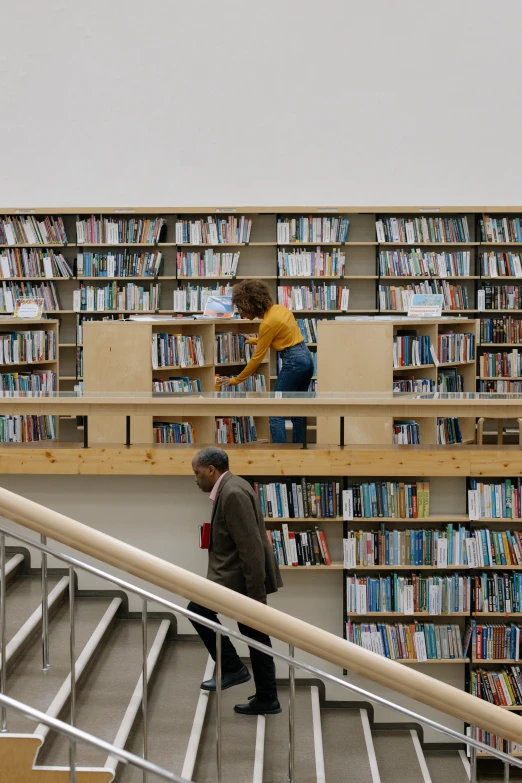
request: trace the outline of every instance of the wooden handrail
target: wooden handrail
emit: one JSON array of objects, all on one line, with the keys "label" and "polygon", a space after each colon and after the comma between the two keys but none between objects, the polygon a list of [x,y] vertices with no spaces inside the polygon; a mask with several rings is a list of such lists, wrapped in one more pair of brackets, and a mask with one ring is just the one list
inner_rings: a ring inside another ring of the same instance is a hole
[{"label": "wooden handrail", "polygon": [[458,416],[496,418],[522,418],[522,395],[498,396],[463,394],[446,398],[404,394],[394,397],[392,393],[355,394],[331,393],[308,398],[278,398],[251,393],[247,397],[236,394],[226,396],[209,394],[203,395],[155,396],[151,393],[133,394],[88,394],[67,397],[58,394],[12,395],[0,393],[0,414],[68,415],[191,416],[226,416],[230,415],[279,416],[381,417],[414,418],[442,416]]},{"label": "wooden handrail", "polygon": [[2,516],[100,561],[120,569],[156,586],[197,602],[238,621],[243,622],[332,664],[342,667],[447,714],[518,743],[522,743],[522,718],[440,681],[355,645],[303,621],[242,595],[91,528],[53,510],[4,489],[0,489],[0,512]]}]

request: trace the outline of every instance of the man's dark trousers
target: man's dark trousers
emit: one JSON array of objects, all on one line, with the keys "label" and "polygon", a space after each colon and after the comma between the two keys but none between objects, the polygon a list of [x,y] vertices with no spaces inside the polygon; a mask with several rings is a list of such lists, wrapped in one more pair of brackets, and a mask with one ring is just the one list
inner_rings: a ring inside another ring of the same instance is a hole
[{"label": "man's dark trousers", "polygon": [[[254,648],[249,647],[253,674],[256,687],[256,697],[263,702],[269,702],[277,699],[277,693],[274,662],[272,657]],[[240,668],[242,663],[232,643],[226,635],[222,635],[222,667],[223,673],[234,672]],[[214,661],[216,660],[216,633],[211,629],[191,620],[193,625]],[[271,641],[269,636],[257,630],[238,622],[238,628],[241,634],[247,636],[264,645],[271,647]],[[220,622],[215,611],[202,606],[194,602],[189,602],[187,609],[208,619],[218,623]]]}]

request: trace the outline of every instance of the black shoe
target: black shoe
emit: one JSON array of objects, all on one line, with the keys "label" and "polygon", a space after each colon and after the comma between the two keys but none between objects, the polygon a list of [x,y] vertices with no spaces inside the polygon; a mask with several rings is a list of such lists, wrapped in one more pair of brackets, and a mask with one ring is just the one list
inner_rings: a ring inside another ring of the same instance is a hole
[{"label": "black shoe", "polygon": [[[224,690],[243,683],[247,682],[252,678],[246,666],[242,665],[241,669],[235,672],[225,672],[222,674],[221,685],[221,689]],[[201,683],[201,689],[207,691],[216,692],[216,680],[215,676],[210,679]]]},{"label": "black shoe", "polygon": [[251,696],[247,704],[239,704],[234,706],[234,712],[247,715],[274,714],[278,714],[282,712],[280,704],[277,698],[270,701],[261,701],[255,696]]}]

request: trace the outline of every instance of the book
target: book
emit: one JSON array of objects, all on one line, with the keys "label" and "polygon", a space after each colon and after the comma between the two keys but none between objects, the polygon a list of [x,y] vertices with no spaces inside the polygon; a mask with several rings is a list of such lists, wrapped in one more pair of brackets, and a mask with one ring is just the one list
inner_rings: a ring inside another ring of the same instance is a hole
[{"label": "book", "polygon": [[0,442],[18,442],[16,443],[56,440],[56,424],[54,416],[30,415],[0,415]]},{"label": "book", "polygon": [[33,278],[73,278],[73,271],[67,261],[61,253],[55,253],[51,247],[44,250],[35,248],[5,248],[0,251],[0,279]]},{"label": "book", "polygon": [[77,278],[88,277],[112,278],[117,277],[155,277],[159,274],[163,257],[160,251],[137,253],[126,250],[122,252],[96,253],[82,251],[77,254],[76,263]]},{"label": "book", "polygon": [[435,242],[470,242],[470,236],[466,217],[436,217],[432,216],[428,217],[399,218],[390,216],[381,218],[376,220],[376,226],[377,242],[384,242],[412,243],[420,242],[424,243]]},{"label": "book", "polygon": [[148,288],[131,283],[118,288],[118,284],[114,281],[104,286],[87,285],[81,284],[79,289],[73,292],[73,311],[78,312],[86,311],[91,312],[120,311],[156,311],[159,307],[160,284],[151,284]]},{"label": "book", "polygon": [[401,249],[379,252],[379,269],[381,277],[454,277],[470,275],[470,251],[446,252],[423,251],[419,248],[408,250]]},{"label": "book", "polygon": [[220,444],[233,443],[247,443],[257,441],[256,427],[254,417],[250,416],[235,416],[231,417],[215,417],[215,442]]},{"label": "book", "polygon": [[277,293],[277,300],[279,304],[293,311],[319,311],[323,310],[342,311],[348,310],[349,298],[349,288],[333,284],[326,284],[318,285],[312,281],[309,286],[278,286]]},{"label": "book", "polygon": [[300,483],[289,479],[285,481],[265,483],[255,481],[254,488],[264,516],[270,518],[341,518],[341,485],[339,481],[310,483],[304,477]]},{"label": "book", "polygon": [[396,444],[403,445],[420,444],[421,440],[420,425],[416,422],[412,420],[395,420],[393,426],[393,443]]},{"label": "book", "polygon": [[437,442],[438,445],[449,445],[463,442],[462,434],[460,428],[459,419],[455,417],[439,417],[436,422]]},{"label": "book", "polygon": [[154,333],[152,337],[152,368],[157,369],[161,367],[167,367],[178,366],[183,368],[193,366],[202,366],[205,364],[204,343],[203,337],[199,335],[188,335],[165,333]]},{"label": "book", "polygon": [[404,285],[379,285],[378,290],[380,311],[408,311],[412,296],[417,293],[426,295],[439,294],[443,295],[443,310],[465,310],[470,309],[470,301],[467,287],[463,285],[450,283],[446,280],[435,279]]},{"label": "book", "polygon": [[293,218],[278,218],[277,225],[277,244],[308,243],[320,242],[329,243],[343,243],[347,241],[350,220],[344,217],[325,217],[302,216]]},{"label": "book", "polygon": [[471,611],[472,582],[470,576],[464,576],[457,573],[449,575],[426,575],[414,572],[406,575],[396,573],[376,576],[357,574],[346,576],[346,602],[348,615],[359,613],[361,594],[364,594],[364,613],[380,612],[412,614],[422,612],[433,614],[446,614],[456,612],[467,612]]},{"label": "book", "polygon": [[518,378],[522,378],[522,352],[515,348],[510,351],[489,352],[485,350],[479,357],[478,369],[480,376],[494,378],[498,376]]},{"label": "book", "polygon": [[178,278],[189,277],[235,277],[237,270],[240,257],[240,252],[229,253],[221,252],[216,252],[211,249],[207,249],[204,253],[198,252],[191,252],[181,251],[177,253],[176,262],[177,272]]},{"label": "book", "polygon": [[176,244],[249,244],[253,220],[244,216],[238,217],[230,215],[226,218],[217,218],[210,216],[205,219],[187,220],[177,220],[176,225]]},{"label": "book", "polygon": [[522,234],[520,217],[497,216],[493,217],[484,214],[480,221],[480,229],[482,241],[503,243],[510,242],[522,242]]},{"label": "book", "polygon": [[0,287],[0,312],[5,313],[14,313],[16,300],[27,297],[34,298],[43,299],[44,304],[43,308],[45,312],[52,311],[60,309],[60,303],[57,291],[53,282],[34,283],[34,282],[10,282],[3,281]]},{"label": "book", "polygon": [[522,309],[522,285],[513,285],[496,283],[491,285],[482,284],[477,293],[477,306],[480,311],[497,310],[517,310]]},{"label": "book", "polygon": [[0,244],[14,245],[21,244],[39,244],[43,245],[56,244],[67,244],[68,240],[62,218],[51,216],[40,218],[32,215],[18,216],[6,215],[0,219]]},{"label": "book", "polygon": [[76,222],[77,244],[133,244],[137,243],[144,244],[156,244],[160,241],[166,239],[166,219],[158,217],[150,218],[142,217],[120,218],[91,215],[88,219],[77,216]]},{"label": "book", "polygon": [[196,443],[195,431],[191,423],[187,422],[160,422],[154,421],[153,425],[154,443]]},{"label": "book", "polygon": [[324,566],[331,565],[331,560],[323,531],[318,528],[302,531],[288,531],[288,524],[283,524],[281,530],[267,530],[268,539],[273,548],[278,564],[284,566]]},{"label": "book", "polygon": [[[449,523],[443,529],[369,530],[349,530],[345,540],[355,540],[355,559],[353,567],[410,565],[414,567],[423,566],[436,566],[442,568],[449,566],[468,566],[466,541],[472,534],[462,525],[456,525]],[[411,507],[414,518],[418,518],[416,498],[413,494]],[[345,563],[345,568],[351,567]]]},{"label": "book", "polygon": [[187,285],[181,287],[173,292],[173,310],[180,313],[185,312],[204,312],[208,298],[212,295],[226,296],[232,296],[232,287],[228,285],[209,287]]},{"label": "book", "polygon": [[331,251],[321,251],[319,246],[315,251],[306,250],[301,248],[290,251],[278,250],[278,273],[280,277],[291,276],[315,277],[343,276],[345,268],[345,253],[334,247]]},{"label": "book", "polygon": [[16,364],[22,362],[34,362],[56,360],[57,352],[56,335],[54,331],[38,330],[4,332],[0,334],[0,364]]},{"label": "book", "polygon": [[371,650],[394,660],[419,660],[415,635],[420,633],[423,638],[423,660],[457,659],[463,659],[461,633],[458,625],[441,626],[430,623],[395,624],[381,623],[356,623],[349,621],[346,626],[346,636],[348,641]]}]

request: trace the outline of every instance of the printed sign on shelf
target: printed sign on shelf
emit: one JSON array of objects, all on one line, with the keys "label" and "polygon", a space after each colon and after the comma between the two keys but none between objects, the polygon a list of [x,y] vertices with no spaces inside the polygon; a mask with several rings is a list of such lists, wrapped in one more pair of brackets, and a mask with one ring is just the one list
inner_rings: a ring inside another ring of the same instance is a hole
[{"label": "printed sign on shelf", "polygon": [[443,303],[443,294],[413,294],[410,299],[407,317],[424,318],[433,318],[441,316]]},{"label": "printed sign on shelf", "polygon": [[21,298],[17,298],[16,301],[14,316],[18,318],[35,319],[39,319],[42,317],[44,301],[43,298],[27,297],[23,297]]}]

